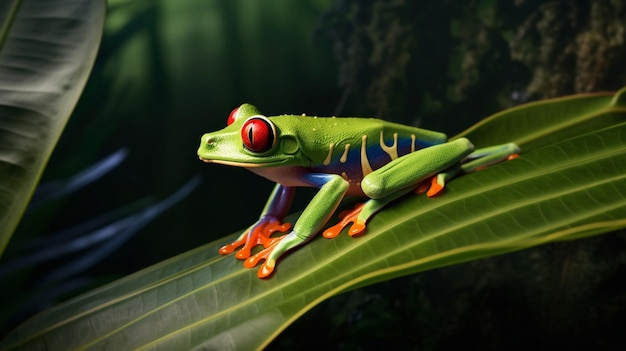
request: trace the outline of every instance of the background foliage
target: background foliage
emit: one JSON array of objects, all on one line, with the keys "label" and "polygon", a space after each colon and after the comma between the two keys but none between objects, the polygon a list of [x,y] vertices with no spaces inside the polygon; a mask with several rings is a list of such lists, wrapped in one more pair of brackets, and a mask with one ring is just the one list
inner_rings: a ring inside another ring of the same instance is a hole
[{"label": "background foliage", "polygon": [[[195,174],[202,174],[205,181],[185,200],[150,223],[113,254],[80,275],[80,290],[98,285],[241,228],[255,219],[272,185],[240,170],[205,166],[196,159],[195,152],[200,134],[222,127],[229,111],[243,101],[255,103],[268,114],[296,113],[376,116],[453,133],[498,110],[523,101],[580,92],[617,89],[626,84],[624,36],[626,7],[618,1],[476,1],[465,4],[449,1],[305,1],[288,3],[276,1],[111,1],[101,50],[86,91],[59,144],[43,180],[67,179],[123,146],[128,153],[123,162],[103,178],[71,194],[29,211],[2,260],[18,257],[26,241],[83,222],[146,197],[166,198]],[[544,247],[424,273],[348,293],[324,303],[297,321],[272,346],[278,348],[300,345],[354,349],[374,345],[447,349],[460,341],[486,349],[530,345],[543,337],[550,346],[585,345],[610,348],[618,339],[618,326],[626,324],[625,293],[620,284],[626,274],[625,234],[616,234]],[[35,283],[50,273],[40,266],[10,277],[12,289],[2,291],[2,301],[21,301],[23,296],[50,288]],[[2,315],[4,331],[26,314]],[[59,258],[51,264],[63,264],[72,258]]]}]

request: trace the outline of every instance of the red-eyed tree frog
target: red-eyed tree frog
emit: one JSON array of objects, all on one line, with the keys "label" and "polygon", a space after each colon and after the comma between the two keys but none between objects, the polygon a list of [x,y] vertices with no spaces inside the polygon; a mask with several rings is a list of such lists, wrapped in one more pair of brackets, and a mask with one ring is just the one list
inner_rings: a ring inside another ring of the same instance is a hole
[{"label": "red-eyed tree frog", "polygon": [[[351,222],[348,234],[354,236],[364,232],[368,220],[390,202],[412,191],[425,192],[431,197],[441,193],[447,181],[458,174],[471,172],[516,156],[520,151],[517,145],[511,143],[475,150],[469,139],[461,138],[450,141],[445,134],[371,118],[310,117],[303,115],[285,115],[266,117],[253,105],[244,104],[232,111],[228,118],[226,129],[202,135],[198,155],[202,161],[245,168],[276,183],[273,191],[258,221],[252,225],[236,240],[220,249],[220,254],[229,254],[240,248],[235,256],[244,261],[244,266],[250,268],[264,261],[256,274],[261,278],[268,277],[274,270],[277,260],[287,251],[307,242],[323,229],[346,195],[367,198],[364,203],[340,215],[340,223],[323,231],[323,237],[334,238]],[[290,223],[281,223],[290,208],[296,187],[312,187],[320,189],[297,220],[292,229]],[[291,230],[288,234],[272,238],[274,231],[286,232]],[[258,245],[264,246],[260,252],[252,254],[252,249]]]}]

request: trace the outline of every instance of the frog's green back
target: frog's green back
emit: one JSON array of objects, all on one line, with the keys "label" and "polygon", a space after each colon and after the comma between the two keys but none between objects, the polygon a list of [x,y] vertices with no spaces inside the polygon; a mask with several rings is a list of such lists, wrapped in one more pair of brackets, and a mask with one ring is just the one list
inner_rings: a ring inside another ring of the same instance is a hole
[{"label": "frog's green back", "polygon": [[296,140],[303,154],[312,160],[313,166],[321,166],[339,163],[347,163],[352,162],[356,159],[360,160],[363,146],[373,167],[377,166],[379,159],[383,163],[388,162],[389,158],[394,158],[422,148],[447,142],[447,138],[445,134],[372,118],[329,117],[315,117],[292,115],[268,117],[276,124],[281,142],[289,143],[291,139]]}]

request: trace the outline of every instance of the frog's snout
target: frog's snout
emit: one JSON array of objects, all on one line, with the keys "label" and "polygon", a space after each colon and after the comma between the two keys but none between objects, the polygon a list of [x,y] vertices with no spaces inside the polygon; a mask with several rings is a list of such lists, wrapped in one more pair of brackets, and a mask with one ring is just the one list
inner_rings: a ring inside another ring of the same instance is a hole
[{"label": "frog's snout", "polygon": [[210,158],[202,157],[207,155],[207,153],[214,149],[216,144],[216,138],[212,135],[209,133],[202,135],[199,147],[197,151],[197,155],[199,156],[199,159],[205,162],[210,162]]}]

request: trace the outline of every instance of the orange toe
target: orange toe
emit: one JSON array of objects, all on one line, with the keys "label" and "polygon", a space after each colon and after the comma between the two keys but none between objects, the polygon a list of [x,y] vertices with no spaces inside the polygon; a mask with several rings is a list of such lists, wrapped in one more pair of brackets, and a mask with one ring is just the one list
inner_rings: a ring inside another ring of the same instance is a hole
[{"label": "orange toe", "polygon": [[349,231],[348,232],[349,235],[353,237],[358,235],[365,231],[366,227],[365,223],[363,223],[357,220],[352,225]]},{"label": "orange toe", "polygon": [[326,229],[322,234],[324,238],[331,239],[337,237],[340,233],[344,227],[346,225],[342,225],[342,223],[339,223],[335,225]]},{"label": "orange toe", "polygon": [[437,176],[433,176],[430,187],[427,193],[428,198],[429,197],[433,197],[440,194],[441,192],[444,188],[444,186],[438,183],[437,180]]},{"label": "orange toe", "polygon": [[245,246],[241,249],[241,250],[236,253],[235,256],[238,259],[246,259],[250,256],[251,252],[250,248]]},{"label": "orange toe", "polygon": [[245,244],[247,239],[245,235],[243,238],[237,240],[230,244],[226,245],[222,247],[218,250],[219,254],[224,255],[225,255],[229,254],[233,252],[239,247]]},{"label": "orange toe", "polygon": [[250,257],[249,257],[244,261],[243,265],[247,268],[251,268],[255,267],[258,263],[258,262],[264,258],[260,257],[256,256],[258,255],[254,255]]},{"label": "orange toe", "polygon": [[510,155],[505,159],[507,160],[511,160],[515,159],[519,157],[519,154],[517,153],[515,153]]}]

